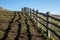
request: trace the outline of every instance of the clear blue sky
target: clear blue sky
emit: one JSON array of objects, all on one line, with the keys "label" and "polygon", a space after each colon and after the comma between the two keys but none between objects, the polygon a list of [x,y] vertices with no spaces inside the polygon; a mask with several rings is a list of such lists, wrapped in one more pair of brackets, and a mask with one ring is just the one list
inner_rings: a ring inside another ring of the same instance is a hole
[{"label": "clear blue sky", "polygon": [[33,9],[33,7],[36,11],[36,9],[40,11],[38,12],[45,12],[50,11],[50,13],[55,14],[56,14],[60,15],[60,0],[0,0],[0,6],[7,9],[12,10],[19,10],[23,7],[28,7]]}]

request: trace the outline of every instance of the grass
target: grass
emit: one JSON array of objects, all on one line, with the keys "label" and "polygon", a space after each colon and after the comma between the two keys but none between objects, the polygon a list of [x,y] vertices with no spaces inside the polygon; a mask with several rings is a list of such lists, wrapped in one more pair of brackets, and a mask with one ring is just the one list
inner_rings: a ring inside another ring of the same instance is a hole
[{"label": "grass", "polygon": [[[13,11],[0,11],[0,28],[5,30],[7,28],[8,24],[11,19],[11,17],[12,19],[14,14]],[[34,21],[33,20],[34,24],[43,37],[47,40],[52,40],[52,39],[47,37],[46,32],[45,34],[46,28],[42,25],[40,24],[39,26],[35,24],[38,24]],[[20,20],[22,21],[18,20],[22,23],[21,34],[22,32],[26,33],[26,30],[27,28],[26,29],[25,18],[26,20],[25,15],[26,17],[25,13],[22,17],[22,14],[20,14],[22,19]],[[60,29],[52,25],[49,27],[54,30],[60,35]],[[60,22],[53,19],[51,19],[51,22],[56,24],[60,26]],[[56,40],[58,40],[58,38],[52,33],[51,32],[51,37],[55,39]],[[0,31],[0,40],[3,36],[4,32],[2,31]],[[35,31],[31,28],[33,27],[30,27],[30,31],[32,35],[34,32]],[[45,23],[44,21],[40,19],[39,21],[45,25],[46,25],[46,21]],[[46,19],[47,18],[41,15],[39,16],[44,19],[45,21]],[[20,18],[18,16],[18,14],[16,14],[16,18],[14,21],[14,23],[16,19]],[[2,21],[2,22],[1,23],[1,21]],[[5,22],[7,23],[4,23]]]},{"label": "grass", "polygon": [[3,14],[5,13],[0,13],[0,21],[2,21],[9,22],[12,17],[13,17],[13,13],[9,15]]},{"label": "grass", "polygon": [[[53,29],[56,33],[60,35],[60,29],[55,26],[54,27],[51,23],[50,26],[50,28]],[[60,26],[60,22],[55,20],[51,18],[51,21],[50,22],[54,23]],[[54,35],[51,31],[51,37],[55,40],[60,40]],[[47,29],[43,26],[41,25],[37,28],[43,28],[41,29],[45,30]],[[44,21],[40,19],[40,22],[44,24],[45,25],[46,25],[46,21],[45,23]],[[46,17],[42,16],[39,17],[44,18],[42,19],[46,20]],[[44,36],[46,36],[45,33]]]},{"label": "grass", "polygon": [[[53,29],[56,33],[60,35],[60,29],[55,26],[54,26],[50,24],[50,28]],[[44,26],[40,24],[41,25],[37,26],[38,30],[42,29],[42,31],[46,31],[46,27],[44,27]],[[55,20],[51,18],[51,21],[49,21],[60,26],[60,22]],[[52,36],[51,40],[54,39],[55,40],[59,40],[52,32],[51,34],[51,38]],[[45,37],[43,38],[48,38],[47,37],[46,33],[42,32],[40,33]],[[46,26],[46,22],[44,22],[44,21],[40,19],[39,22],[40,22]],[[42,15],[38,16],[40,17],[45,20],[46,20],[46,17]],[[35,26],[36,24],[35,23],[37,22],[34,21]],[[47,40],[48,40],[49,39],[47,39]]]},{"label": "grass", "polygon": [[0,39],[3,37],[4,33],[2,30],[6,30],[7,26],[8,27],[10,19],[13,17],[13,12],[11,11],[6,11],[0,10],[0,29],[3,29],[1,30],[0,31]]},{"label": "grass", "polygon": [[2,31],[0,31],[0,40],[3,36],[4,32]]}]

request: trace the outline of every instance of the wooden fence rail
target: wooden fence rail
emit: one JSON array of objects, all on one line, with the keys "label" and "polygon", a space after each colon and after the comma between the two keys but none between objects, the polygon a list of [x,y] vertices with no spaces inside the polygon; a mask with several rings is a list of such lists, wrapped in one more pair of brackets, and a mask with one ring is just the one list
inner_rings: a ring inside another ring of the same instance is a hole
[{"label": "wooden fence rail", "polygon": [[[56,32],[55,31],[54,29],[51,29],[50,24],[53,25],[53,26],[58,28],[59,30],[60,28],[60,26],[52,22],[50,22],[52,18],[53,19],[59,22],[60,22],[60,19],[54,18],[56,17],[51,16],[50,12],[44,13],[39,13],[37,9],[35,12],[33,8],[33,10],[29,8],[25,7],[21,9],[23,10],[22,11],[28,12],[26,13],[33,18],[32,19],[36,18],[35,19],[38,23],[38,27],[40,23],[41,25],[42,24],[46,29],[47,35],[50,39],[51,33],[49,32],[51,32],[59,39],[60,39],[60,35]],[[40,21],[40,19],[44,21],[45,23],[46,21],[46,25],[41,22]],[[47,18],[46,19],[46,20],[40,17],[41,15]],[[54,39],[54,38],[53,37],[53,39]]]}]

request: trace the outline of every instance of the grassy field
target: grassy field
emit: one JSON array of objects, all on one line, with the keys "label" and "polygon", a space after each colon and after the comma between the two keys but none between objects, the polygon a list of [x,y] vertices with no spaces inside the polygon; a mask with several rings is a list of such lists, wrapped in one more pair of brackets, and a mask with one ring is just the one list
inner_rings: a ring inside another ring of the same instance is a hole
[{"label": "grassy field", "polygon": [[[46,31],[46,27],[44,27],[43,25],[40,24],[39,26],[37,26],[37,21],[35,25],[35,21],[32,22],[36,27],[33,26],[31,27],[32,24],[30,23],[31,20],[30,20],[31,16],[27,16],[25,13],[23,14],[21,11],[19,12],[19,11],[8,11],[8,10],[0,10],[0,39],[3,38],[4,35],[6,32],[3,32],[6,31],[6,29],[8,29],[10,24],[11,30],[9,29],[8,33],[9,32],[7,40],[9,39],[9,40],[14,40],[15,37],[16,37],[16,35],[18,35],[19,34],[22,37],[20,34],[22,34],[26,38],[27,35],[29,37],[28,35],[30,34],[30,35],[36,35],[37,33],[36,33],[36,29],[39,31],[40,34],[41,34],[42,38],[44,38],[45,40],[53,40],[47,37],[46,33],[45,32]],[[55,30],[56,33],[58,33],[60,35],[60,29],[50,24],[50,27],[51,29]],[[51,19],[51,21],[50,22],[54,23],[60,26],[60,22],[53,19]],[[54,38],[55,40],[60,40],[53,33],[51,33],[52,36],[51,37]],[[46,26],[46,22],[43,21],[43,20],[39,19],[40,22],[43,23]],[[43,18],[44,20],[46,20],[46,17],[42,16],[41,14],[39,17]],[[17,33],[18,30],[20,31]],[[20,28],[19,26],[21,26]],[[14,13],[14,12],[16,12]],[[26,20],[28,20],[26,21]],[[33,19],[32,19],[33,20]],[[28,27],[27,27],[28,26]],[[36,29],[35,28],[36,28]],[[27,31],[28,30],[28,31]],[[19,33],[20,33],[20,34]],[[23,34],[24,34],[24,35]],[[19,37],[19,36],[18,36]],[[36,38],[37,39],[37,38]]]},{"label": "grassy field", "polygon": [[[28,18],[26,14],[23,14],[22,12],[19,12],[19,11],[7,11],[7,10],[0,10],[0,40],[4,40],[5,38],[6,40],[16,40],[16,39],[20,39],[23,40],[23,39],[26,40],[26,39],[32,39],[32,40],[36,39],[37,40],[39,39],[40,40],[40,39],[43,39],[43,37],[39,36],[40,34],[37,32],[36,28],[34,26],[31,21],[29,17]],[[31,35],[29,36],[29,35]],[[36,37],[36,36],[38,36]],[[24,38],[22,39],[22,38]],[[37,38],[39,38],[37,39]],[[32,36],[33,36],[33,37]],[[18,37],[19,37],[19,38]],[[32,38],[31,37],[32,37]]]},{"label": "grassy field", "polygon": [[[51,24],[50,23],[50,28],[55,31],[59,36],[60,34],[60,29],[58,27]],[[51,18],[50,17],[51,20],[49,21],[60,26],[60,21],[57,21]],[[51,38],[55,40],[60,40],[51,32],[50,31],[51,37]],[[40,26],[38,26],[38,29],[41,28],[45,31],[46,31],[46,27],[44,27],[44,26],[40,24]],[[40,22],[46,26],[46,22],[42,21],[44,20],[39,19]],[[40,17],[45,20],[46,20],[46,17],[42,15],[38,16]],[[44,36],[46,36],[47,37],[45,33]],[[58,19],[59,19],[59,18],[58,17]]]}]

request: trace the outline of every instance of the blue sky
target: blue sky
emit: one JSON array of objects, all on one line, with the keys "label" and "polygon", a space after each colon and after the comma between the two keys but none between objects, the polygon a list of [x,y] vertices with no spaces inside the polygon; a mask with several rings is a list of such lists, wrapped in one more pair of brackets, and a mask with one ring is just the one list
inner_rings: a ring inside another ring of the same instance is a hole
[{"label": "blue sky", "polygon": [[0,0],[0,6],[9,10],[21,10],[22,7],[28,7],[36,10],[36,9],[40,11],[38,12],[42,12],[46,13],[48,11],[52,14],[56,14],[60,15],[60,0]]}]

